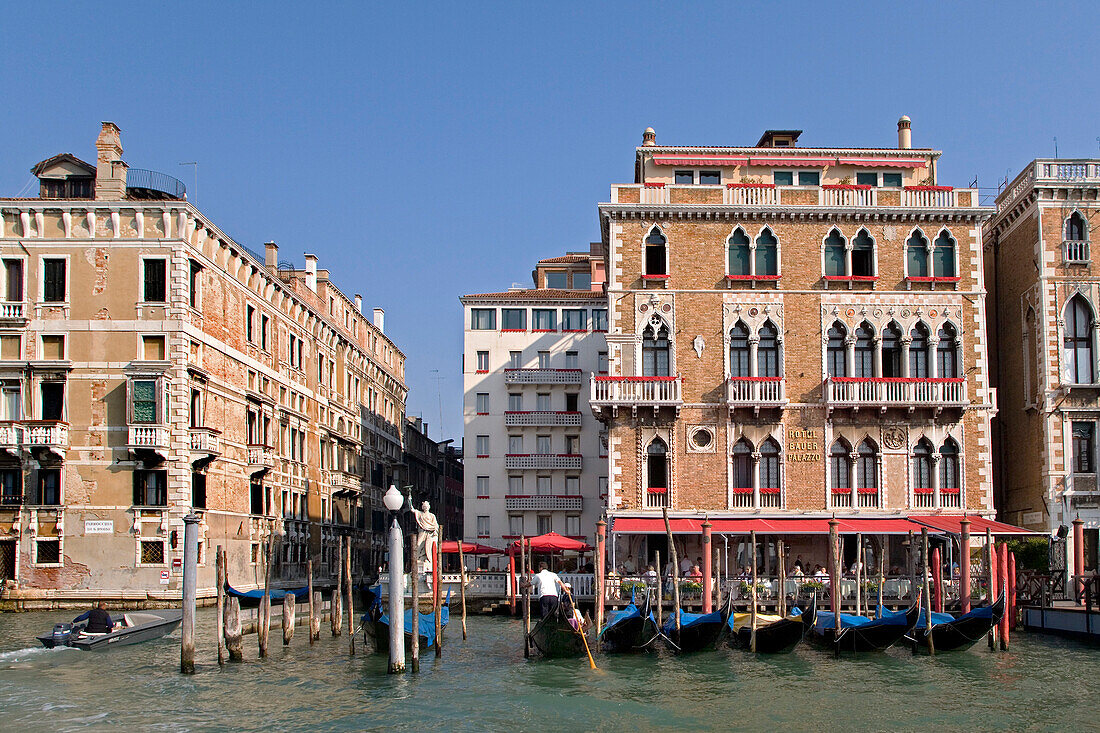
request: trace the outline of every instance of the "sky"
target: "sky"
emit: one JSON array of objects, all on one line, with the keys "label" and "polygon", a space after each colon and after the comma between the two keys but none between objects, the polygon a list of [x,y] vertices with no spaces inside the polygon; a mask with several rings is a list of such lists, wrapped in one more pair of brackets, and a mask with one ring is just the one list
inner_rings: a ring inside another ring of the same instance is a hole
[{"label": "sky", "polygon": [[127,163],[175,175],[189,187],[189,198],[218,228],[254,251],[271,239],[280,245],[280,259],[302,266],[302,253],[314,253],[345,293],[364,295],[364,309],[385,308],[387,333],[407,355],[408,414],[425,418],[433,438],[462,436],[462,296],[530,283],[534,262],[599,240],[598,203],[608,199],[610,184],[633,181],[634,148],[647,125],[656,129],[658,145],[754,145],[763,129],[803,129],[800,146],[896,147],[896,119],[911,116],[914,146],[941,149],[940,183],[995,189],[1039,156],[1100,157],[1100,87],[1094,3],[803,3],[709,2],[295,3],[271,2],[29,3],[6,7],[0,34],[0,65],[9,81],[1,99],[0,196],[34,195],[30,167],[60,151],[94,162],[94,141],[103,119],[119,124]]}]

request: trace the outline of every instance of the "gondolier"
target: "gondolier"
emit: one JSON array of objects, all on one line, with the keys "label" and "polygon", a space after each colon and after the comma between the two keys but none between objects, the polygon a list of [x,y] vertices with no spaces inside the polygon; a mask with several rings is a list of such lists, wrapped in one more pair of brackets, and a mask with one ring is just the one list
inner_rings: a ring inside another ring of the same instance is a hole
[{"label": "gondolier", "polygon": [[540,617],[546,617],[556,609],[559,603],[559,592],[563,585],[559,576],[548,569],[547,563],[540,562],[539,571],[534,578],[536,590],[539,596],[540,612]]}]

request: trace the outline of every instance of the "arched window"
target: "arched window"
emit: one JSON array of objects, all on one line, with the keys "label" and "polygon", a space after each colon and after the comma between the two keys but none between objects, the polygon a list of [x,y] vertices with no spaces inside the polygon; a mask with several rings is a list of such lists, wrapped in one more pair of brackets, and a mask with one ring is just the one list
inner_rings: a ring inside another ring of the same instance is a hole
[{"label": "arched window", "polygon": [[670,351],[669,334],[667,326],[662,323],[658,329],[652,322],[644,331],[642,345],[643,376],[670,376]]},{"label": "arched window", "polygon": [[918,322],[911,331],[910,335],[909,360],[909,378],[928,378],[929,357],[928,348],[929,332],[923,323]]},{"label": "arched window", "polygon": [[933,276],[938,277],[956,277],[955,258],[956,241],[945,228],[936,238],[933,251]]},{"label": "arched window", "polygon": [[655,438],[649,445],[646,452],[647,464],[647,489],[668,489],[668,474],[667,445],[659,438]]},{"label": "arched window", "polygon": [[667,275],[666,238],[655,226],[645,240],[645,274],[650,275]]},{"label": "arched window", "polygon": [[901,345],[902,333],[897,323],[891,321],[884,330],[882,336],[882,377],[895,378],[902,376],[901,367]]},{"label": "arched window", "polygon": [[755,264],[755,275],[771,276],[778,275],[777,240],[770,228],[765,227],[757,237],[756,241]]},{"label": "arched window", "polygon": [[907,241],[906,253],[907,273],[908,277],[929,277],[928,254],[928,240],[920,230],[915,230]]},{"label": "arched window", "polygon": [[759,466],[759,489],[780,489],[779,458],[780,450],[778,444],[769,437],[762,445],[760,449],[761,456]]},{"label": "arched window", "polygon": [[913,448],[911,460],[912,470],[912,484],[915,489],[923,489],[927,490],[932,488],[932,459],[933,447],[924,437]]},{"label": "arched window", "polygon": [[940,449],[940,489],[945,490],[961,489],[960,479],[959,446],[952,438],[948,437]]},{"label": "arched window", "polygon": [[850,460],[850,447],[842,440],[836,440],[830,448],[829,465],[829,473],[830,485],[833,490],[844,489],[851,489]]},{"label": "arched window", "polygon": [[834,322],[827,331],[827,372],[830,377],[847,377],[847,366],[845,341],[847,334],[845,327],[840,322]]},{"label": "arched window", "polygon": [[1087,238],[1085,218],[1077,211],[1075,211],[1066,219],[1065,230],[1065,239],[1069,241],[1085,241]]},{"label": "arched window", "polygon": [[1036,333],[1036,316],[1034,308],[1029,306],[1025,316],[1025,326],[1022,345],[1025,370],[1024,379],[1025,406],[1033,406],[1037,400],[1036,395],[1040,383],[1037,364],[1038,356],[1032,340]]},{"label": "arched window", "polygon": [[852,275],[859,277],[869,277],[874,275],[874,241],[865,229],[861,229],[854,238],[852,244]]},{"label": "arched window", "polygon": [[750,240],[740,226],[731,235],[727,241],[728,251],[728,274],[732,276],[747,276],[751,274],[750,265]]},{"label": "arched window", "polygon": [[877,489],[878,485],[877,472],[877,449],[868,438],[860,443],[857,451],[858,455],[856,465],[856,473],[857,489]]},{"label": "arched window", "polygon": [[750,364],[749,329],[740,319],[730,331],[730,377],[747,377],[751,375]]},{"label": "arched window", "polygon": [[757,356],[758,371],[756,376],[763,377],[779,377],[779,356],[778,331],[769,319],[760,329]]},{"label": "arched window", "polygon": [[1063,352],[1065,381],[1074,384],[1090,384],[1094,381],[1093,350],[1091,327],[1093,318],[1092,309],[1082,296],[1078,294],[1071,298],[1066,307],[1065,318],[1064,348]]},{"label": "arched window", "polygon": [[939,378],[956,378],[960,376],[958,362],[958,348],[957,331],[951,323],[944,323],[938,331],[937,336],[938,341],[937,348],[937,374]]},{"label": "arched window", "polygon": [[854,351],[854,372],[852,376],[856,378],[874,378],[874,355],[873,328],[865,321],[856,329],[855,334],[856,339]]},{"label": "arched window", "polygon": [[753,487],[751,458],[752,448],[745,438],[741,438],[732,448],[732,476],[734,488],[749,489]]},{"label": "arched window", "polygon": [[838,230],[834,228],[830,232],[825,241],[824,254],[824,275],[829,276],[843,276],[847,274],[846,269],[845,239]]}]

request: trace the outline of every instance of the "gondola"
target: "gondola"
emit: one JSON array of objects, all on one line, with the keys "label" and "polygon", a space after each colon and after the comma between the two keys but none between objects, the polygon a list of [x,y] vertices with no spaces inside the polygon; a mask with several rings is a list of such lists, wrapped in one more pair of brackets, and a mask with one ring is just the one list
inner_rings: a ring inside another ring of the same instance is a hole
[{"label": "gondola", "polygon": [[[381,602],[380,589],[376,588],[365,591],[367,608],[360,620],[365,636],[373,640],[375,649],[377,653],[389,652],[389,627],[390,619]],[[435,643],[436,630],[434,613],[426,613],[417,611],[419,649],[430,649]],[[413,608],[405,609],[403,625],[406,649],[412,646]],[[445,628],[449,620],[449,605],[450,591],[440,610],[441,628]]]},{"label": "gondola", "polygon": [[[227,596],[237,598],[241,608],[259,608],[264,592],[262,588],[244,592],[237,590],[226,584],[225,591]],[[308,597],[309,588],[308,586],[295,589],[273,589],[269,591],[270,600],[272,606],[280,604],[287,593],[294,593],[297,602],[305,602]]]},{"label": "gondola", "polygon": [[[998,623],[1003,616],[1005,608],[1005,598],[1003,593],[992,606],[983,606],[957,616],[945,613],[932,613],[932,639],[935,652],[948,651],[965,651],[987,635],[992,627]],[[916,625],[906,637],[916,651],[928,651],[926,616],[922,611]],[[892,613],[886,610],[879,613]]]},{"label": "gondola", "polygon": [[[756,645],[756,652],[766,654],[787,653],[793,650],[813,628],[816,617],[816,597],[814,597],[806,610],[792,609],[792,613],[785,617],[757,614]],[[736,613],[731,615],[727,623],[731,632],[730,639],[731,646],[747,649],[751,649],[751,613]]]},{"label": "gondola", "polygon": [[600,632],[598,640],[604,650],[611,653],[620,653],[640,651],[650,648],[659,634],[657,624],[650,607],[648,595],[643,610],[639,609],[632,596],[630,604],[625,608],[611,613],[606,624]]},{"label": "gondola", "polygon": [[880,618],[870,618],[849,614],[840,614],[841,630],[838,639],[835,633],[834,624],[834,614],[830,612],[818,613],[810,637],[818,645],[845,652],[881,652],[898,642],[916,625],[921,609],[918,595],[917,602],[904,612],[891,613]]},{"label": "gondola", "polygon": [[129,645],[159,638],[171,633],[180,626],[182,619],[182,611],[177,609],[167,609],[127,613],[112,619],[115,625],[111,632],[99,633],[88,633],[84,631],[87,614],[77,617],[73,623],[57,623],[53,630],[36,637],[46,648],[69,646],[84,650],[100,650],[115,646]]},{"label": "gondola", "polygon": [[727,608],[704,614],[697,614],[681,611],[680,628],[678,633],[676,626],[675,609],[661,628],[662,635],[672,650],[678,653],[691,653],[709,648],[713,649],[726,627],[730,606],[727,602]]},{"label": "gondola", "polygon": [[586,655],[586,640],[582,637],[583,627],[579,633],[573,624],[579,622],[570,618],[568,603],[559,602],[551,613],[540,619],[531,630],[529,639],[541,656],[548,658],[568,658]]}]

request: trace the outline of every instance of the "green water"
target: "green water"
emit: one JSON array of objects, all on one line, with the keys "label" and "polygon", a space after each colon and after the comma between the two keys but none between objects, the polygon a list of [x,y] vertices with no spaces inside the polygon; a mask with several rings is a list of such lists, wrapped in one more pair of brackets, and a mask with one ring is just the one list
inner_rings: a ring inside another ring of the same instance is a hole
[{"label": "green water", "polygon": [[590,671],[585,660],[524,661],[518,622],[505,618],[471,617],[469,640],[462,642],[456,615],[442,660],[426,656],[419,675],[388,676],[383,656],[361,653],[349,658],[346,636],[334,640],[325,627],[321,642],[310,648],[301,627],[289,650],[274,632],[271,656],[257,661],[256,636],[245,636],[246,663],[218,668],[212,632],[213,612],[200,610],[198,673],[188,678],[178,674],[179,636],[103,652],[39,649],[32,636],[76,615],[72,612],[0,614],[0,723],[5,731],[138,730],[463,730],[721,730],[832,729],[842,726],[850,730],[1100,730],[1100,648],[1048,637],[1017,634],[1010,653],[990,653],[984,646],[932,659],[895,648],[884,654],[837,660],[813,648],[800,647],[791,655],[766,659],[728,648],[680,658],[664,653],[641,656],[597,656],[599,671]]}]

